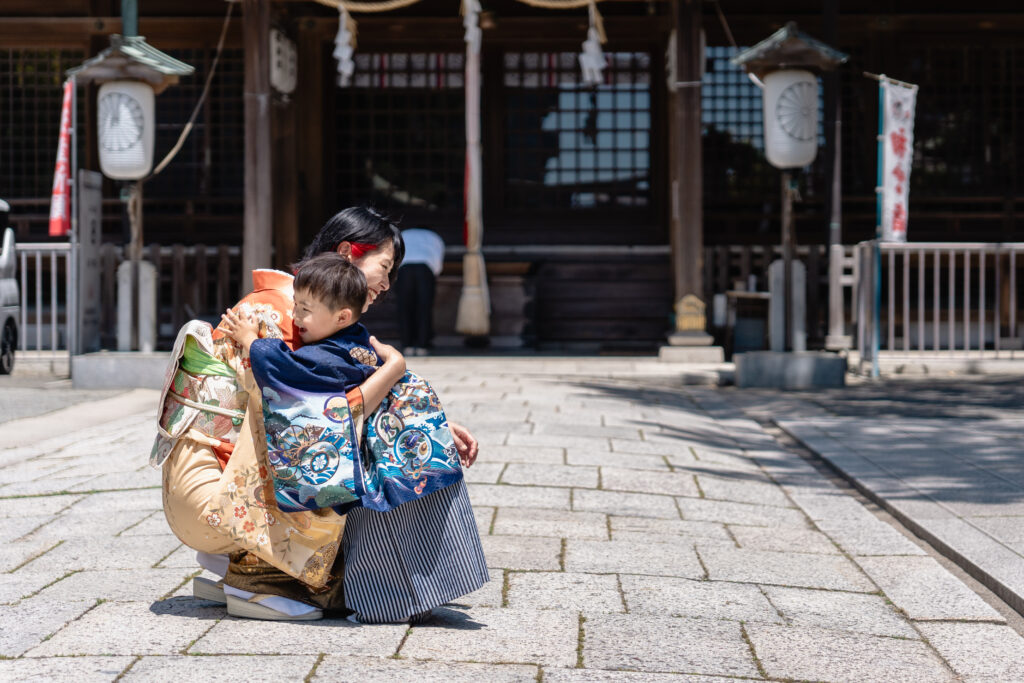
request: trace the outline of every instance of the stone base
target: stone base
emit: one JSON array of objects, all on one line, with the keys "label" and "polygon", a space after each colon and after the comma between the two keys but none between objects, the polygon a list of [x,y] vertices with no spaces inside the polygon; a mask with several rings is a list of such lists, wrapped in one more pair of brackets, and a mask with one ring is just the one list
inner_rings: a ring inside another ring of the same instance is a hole
[{"label": "stone base", "polygon": [[825,341],[825,348],[828,350],[847,350],[852,348],[852,337],[849,335],[827,335]]},{"label": "stone base", "polygon": [[71,357],[71,370],[72,386],[77,389],[140,388],[160,389],[163,384],[165,372],[170,359],[170,352],[157,352],[151,353],[101,351],[93,353]]},{"label": "stone base", "polygon": [[713,342],[713,336],[702,332],[676,332],[668,335],[668,341],[670,346],[691,347],[710,346]]},{"label": "stone base", "polygon": [[840,387],[844,386],[847,363],[844,357],[835,354],[823,352],[788,352],[754,351],[735,355],[735,385],[740,388],[755,387],[787,389],[806,389]]},{"label": "stone base", "polygon": [[659,360],[668,362],[712,364],[724,362],[724,352],[722,347],[718,346],[662,346],[659,350]]}]

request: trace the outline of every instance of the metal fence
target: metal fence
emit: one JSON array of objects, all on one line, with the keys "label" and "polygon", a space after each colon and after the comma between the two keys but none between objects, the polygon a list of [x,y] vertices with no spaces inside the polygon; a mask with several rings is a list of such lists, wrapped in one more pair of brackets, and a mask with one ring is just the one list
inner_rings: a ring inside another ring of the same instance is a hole
[{"label": "metal fence", "polygon": [[[144,258],[153,263],[157,271],[157,296],[158,344],[168,348],[181,324],[192,318],[216,319],[223,310],[237,300],[240,291],[241,251],[238,246],[172,245],[167,246],[152,244],[144,249]],[[19,266],[20,305],[18,350],[66,355],[75,350],[75,313],[77,289],[67,284],[76,282],[68,243],[20,243],[15,245]],[[117,268],[125,259],[123,246],[107,243],[100,246],[100,323],[102,348],[114,348],[116,344],[117,314]]]},{"label": "metal fence", "polygon": [[1024,243],[887,243],[863,242],[856,247],[855,319],[857,323],[857,347],[865,359],[871,359],[876,344],[880,354],[931,353],[948,355],[971,354],[1002,358],[1022,357],[1022,321],[1019,308],[1023,293],[1017,275],[1024,253]]},{"label": "metal fence", "polygon": [[69,350],[68,337],[68,306],[69,294],[73,300],[74,292],[69,292],[68,283],[72,281],[70,247],[68,243],[20,243],[14,248],[18,257],[20,294],[19,335],[18,349],[22,351],[51,351],[54,355],[67,354]]}]

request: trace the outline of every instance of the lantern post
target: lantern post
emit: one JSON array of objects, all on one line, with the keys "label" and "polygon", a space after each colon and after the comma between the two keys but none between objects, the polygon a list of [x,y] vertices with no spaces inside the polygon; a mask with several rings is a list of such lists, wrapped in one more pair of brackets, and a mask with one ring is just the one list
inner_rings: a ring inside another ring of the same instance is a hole
[{"label": "lantern post", "polygon": [[155,96],[184,76],[193,74],[195,68],[173,58],[148,44],[143,36],[133,35],[137,30],[137,9],[133,0],[124,0],[122,7],[124,35],[110,35],[110,46],[94,57],[66,72],[79,83],[100,83],[97,101],[98,140],[100,167],[104,175],[113,179],[128,182],[121,198],[126,201],[131,233],[129,251],[131,270],[130,345],[132,349],[139,349],[139,274],[142,246],[142,183],[152,170],[155,123]]},{"label": "lantern post", "polygon": [[797,184],[789,170],[807,166],[815,160],[818,140],[818,88],[817,75],[834,69],[848,59],[847,55],[799,31],[795,22],[788,22],[784,27],[756,45],[742,52],[732,59],[732,63],[742,67],[762,89],[765,150],[767,161],[782,171],[781,211],[784,282],[783,290],[785,351],[793,350],[794,337],[792,264],[795,245],[792,206]]}]

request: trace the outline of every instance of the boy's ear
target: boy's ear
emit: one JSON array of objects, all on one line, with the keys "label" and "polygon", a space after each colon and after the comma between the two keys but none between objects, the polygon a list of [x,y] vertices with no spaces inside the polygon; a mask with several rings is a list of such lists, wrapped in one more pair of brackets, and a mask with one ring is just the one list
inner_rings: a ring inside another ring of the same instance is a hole
[{"label": "boy's ear", "polygon": [[353,322],[354,314],[352,309],[348,307],[343,307],[337,313],[337,322],[341,327],[346,327]]}]

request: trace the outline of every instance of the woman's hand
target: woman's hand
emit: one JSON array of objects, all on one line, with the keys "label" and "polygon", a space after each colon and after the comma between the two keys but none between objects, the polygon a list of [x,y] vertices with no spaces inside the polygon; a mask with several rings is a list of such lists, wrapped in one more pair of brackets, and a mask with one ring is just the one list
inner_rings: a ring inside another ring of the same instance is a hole
[{"label": "woman's hand", "polygon": [[401,378],[406,373],[406,362],[403,355],[393,346],[381,342],[374,336],[370,336],[369,340],[372,347],[379,359],[383,360],[384,367],[389,367],[390,372],[398,373],[395,381]]},{"label": "woman's hand", "polygon": [[474,464],[478,454],[478,443],[469,430],[465,427],[456,423],[449,421],[449,427],[463,467],[468,468]]},{"label": "woman's hand", "polygon": [[251,345],[255,340],[259,338],[259,330],[258,323],[250,316],[243,317],[229,308],[223,315],[219,327],[225,331],[225,333],[237,342],[248,352]]}]

